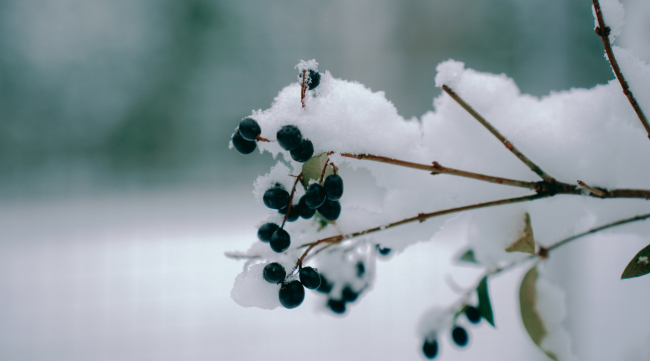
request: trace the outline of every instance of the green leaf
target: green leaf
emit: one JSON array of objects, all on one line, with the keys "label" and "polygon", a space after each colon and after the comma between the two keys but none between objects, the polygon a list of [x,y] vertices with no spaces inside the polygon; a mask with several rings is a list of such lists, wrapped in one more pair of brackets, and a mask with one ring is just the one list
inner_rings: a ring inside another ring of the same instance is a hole
[{"label": "green leaf", "polygon": [[482,317],[494,327],[495,327],[492,309],[489,297],[487,279],[486,275],[480,282],[477,288],[478,298],[479,303],[478,306],[479,311]]},{"label": "green leaf", "polygon": [[461,261],[472,263],[477,263],[474,253],[472,249],[468,249],[459,259]]},{"label": "green leaf", "polygon": [[[321,154],[313,157],[302,165],[302,176],[303,174],[302,183],[305,188],[307,188],[311,180],[319,180],[321,176],[323,168],[324,168],[328,161],[328,156],[326,152]],[[328,167],[326,171],[323,179],[333,173],[332,167]]]},{"label": "green leaf", "polygon": [[524,223],[524,227],[517,240],[510,245],[506,250],[508,252],[521,252],[535,255],[535,244],[533,232],[531,224],[530,215],[527,213],[525,213]]},{"label": "green leaf", "polygon": [[650,273],[650,244],[636,254],[633,259],[629,262],[627,266],[623,272],[621,279],[625,279],[637,277],[645,275]]},{"label": "green leaf", "polygon": [[546,337],[548,333],[536,307],[537,300],[536,287],[536,283],[538,276],[538,272],[536,266],[530,269],[525,275],[520,286],[519,295],[521,317],[527,332],[535,344],[548,356],[552,359],[557,361],[557,358],[553,352],[546,350],[541,347],[542,340]]}]

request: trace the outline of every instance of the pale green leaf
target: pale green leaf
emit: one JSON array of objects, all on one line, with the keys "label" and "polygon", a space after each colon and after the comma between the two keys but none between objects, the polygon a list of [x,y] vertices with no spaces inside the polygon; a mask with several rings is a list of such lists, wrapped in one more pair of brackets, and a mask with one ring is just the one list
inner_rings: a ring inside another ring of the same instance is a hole
[{"label": "pale green leaf", "polygon": [[[310,181],[314,180],[318,181],[321,176],[323,168],[326,166],[328,159],[327,153],[323,153],[313,157],[309,160],[303,164],[302,169],[302,184],[306,189],[309,185]],[[329,175],[334,173],[331,167],[332,166],[328,166],[323,179]]]},{"label": "pale green leaf", "polygon": [[636,254],[633,259],[629,262],[622,275],[621,278],[624,279],[632,278],[642,276],[650,273],[650,244]]},{"label": "pale green leaf", "polygon": [[459,259],[461,261],[472,263],[477,263],[474,253],[472,249],[468,249]]},{"label": "pale green leaf", "polygon": [[535,244],[534,237],[529,214],[525,213],[524,223],[524,227],[518,238],[505,250],[508,252],[520,252],[532,254],[535,254]]},{"label": "pale green leaf", "polygon": [[520,310],[523,323],[527,332],[535,344],[550,358],[557,361],[555,354],[541,347],[542,340],[547,336],[547,331],[542,319],[537,310],[537,302],[536,283],[538,276],[538,272],[536,266],[530,269],[525,275],[522,281],[519,292]]}]

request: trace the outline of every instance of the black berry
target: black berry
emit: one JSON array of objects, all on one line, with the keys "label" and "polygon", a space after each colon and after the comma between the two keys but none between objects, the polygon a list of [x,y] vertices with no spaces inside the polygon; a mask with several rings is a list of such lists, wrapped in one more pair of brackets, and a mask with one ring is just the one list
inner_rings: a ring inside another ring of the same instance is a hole
[{"label": "black berry", "polygon": [[305,139],[298,147],[290,151],[290,155],[295,161],[303,163],[309,160],[313,156],[314,152],[313,143],[309,140]]},{"label": "black berry", "polygon": [[263,273],[263,277],[267,282],[272,283],[277,283],[283,280],[286,276],[286,272],[284,268],[281,264],[275,262],[268,264],[264,267]]},{"label": "black berry", "polygon": [[280,209],[284,208],[288,205],[290,194],[284,189],[278,186],[271,188],[266,191],[263,196],[263,201],[266,206],[272,209]]},{"label": "black berry", "polygon": [[381,255],[388,255],[391,251],[391,249],[389,248],[384,248],[379,245],[376,245],[376,247],[378,251]]},{"label": "black berry", "polygon": [[306,192],[304,196],[306,205],[311,209],[315,209],[321,206],[325,203],[326,199],[326,194],[324,188],[319,183],[315,183],[310,185]]},{"label": "black berry", "polygon": [[356,264],[357,277],[360,278],[364,275],[365,271],[365,267],[363,263],[361,261]]},{"label": "black berry", "polygon": [[346,306],[345,301],[341,300],[328,299],[328,306],[332,311],[333,312],[338,314],[342,314],[346,311]]},{"label": "black berry", "polygon": [[255,149],[256,147],[256,143],[257,142],[245,140],[238,131],[233,135],[232,140],[234,146],[237,151],[242,154],[248,154],[252,153]]},{"label": "black berry", "polygon": [[320,286],[321,280],[320,276],[314,268],[310,267],[305,267],[300,270],[299,278],[303,286],[309,289],[316,289]]},{"label": "black berry", "polygon": [[263,242],[269,242],[273,234],[279,227],[277,224],[273,223],[264,223],[258,230],[258,238]]},{"label": "black berry", "polygon": [[359,294],[352,289],[351,286],[347,285],[343,288],[342,294],[342,298],[347,302],[353,302],[357,299]]},{"label": "black berry", "polygon": [[333,287],[333,285],[330,281],[326,279],[324,275],[320,274],[320,279],[321,279],[319,287],[317,289],[318,292],[325,293],[330,293]]},{"label": "black berry", "polygon": [[283,229],[279,227],[273,234],[269,242],[272,250],[278,253],[283,252],[289,248],[290,244],[290,235]]},{"label": "black berry", "polygon": [[239,127],[239,132],[244,139],[249,141],[253,141],[257,140],[257,138],[261,133],[261,128],[255,120],[250,118],[246,118],[240,122]]},{"label": "black berry", "polygon": [[296,126],[288,125],[281,128],[277,133],[277,139],[280,146],[284,149],[290,151],[299,147],[302,142],[302,136],[300,130]]},{"label": "black berry", "polygon": [[333,201],[328,199],[317,209],[320,215],[327,220],[331,221],[335,221],[339,216],[341,212],[341,207],[339,201]]},{"label": "black berry", "polygon": [[303,195],[300,199],[297,208],[301,217],[305,219],[309,219],[314,216],[316,210],[311,208],[307,205],[305,200],[305,196]]},{"label": "black berry", "polygon": [[462,347],[466,345],[467,345],[468,339],[468,335],[465,329],[461,327],[457,326],[452,331],[452,336],[453,340],[458,346]]},{"label": "black berry", "polygon": [[477,308],[472,306],[468,306],[465,311],[467,317],[470,322],[475,324],[479,322],[481,317],[480,312]]},{"label": "black berry", "polygon": [[336,201],[340,199],[343,193],[343,183],[342,178],[338,175],[334,174],[327,177],[324,182],[324,188],[326,192],[327,198],[331,200]]},{"label": "black berry", "polygon": [[308,89],[311,90],[315,89],[320,83],[321,76],[319,72],[310,69],[309,72],[309,77],[310,79]]},{"label": "black berry", "polygon": [[437,356],[438,352],[438,345],[437,340],[433,339],[435,340],[425,340],[425,342],[423,346],[423,352],[426,358],[431,359],[433,359]]},{"label": "black berry", "polygon": [[[294,204],[289,211],[289,215],[287,219],[288,222],[293,222],[297,220],[300,214],[299,215],[298,205]],[[286,215],[288,207],[288,206],[279,210],[280,215],[281,214]]]},{"label": "black berry", "polygon": [[290,309],[298,307],[303,301],[305,296],[304,286],[298,281],[294,280],[282,286],[279,292],[279,298],[280,302],[285,308]]}]

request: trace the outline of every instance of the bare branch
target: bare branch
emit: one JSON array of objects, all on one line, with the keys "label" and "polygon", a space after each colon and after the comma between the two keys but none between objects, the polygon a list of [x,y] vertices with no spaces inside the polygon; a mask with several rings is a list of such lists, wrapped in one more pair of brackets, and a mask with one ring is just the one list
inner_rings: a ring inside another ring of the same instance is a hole
[{"label": "bare branch", "polygon": [[547,174],[543,170],[524,155],[495,128],[450,88],[443,84],[442,89],[446,92],[460,105],[494,135],[498,139],[503,143],[505,147],[509,150],[516,156],[534,172],[540,176],[544,181],[553,182],[554,178]]},{"label": "bare branch", "polygon": [[616,60],[609,40],[610,28],[605,24],[600,6],[599,0],[592,0],[597,19],[599,25],[595,30],[596,34],[601,38],[608,58],[616,77],[621,85],[623,91],[645,129],[648,134],[649,139],[650,137],[650,124],[644,113],[637,102],[629,88],[627,82],[624,77]]},{"label": "bare branch", "polygon": [[590,186],[586,184],[580,180],[579,181],[578,179],[577,184],[591,193],[596,196],[601,198],[605,197],[606,193],[605,192],[601,190]]},{"label": "bare branch", "polygon": [[283,228],[288,218],[292,207],[292,203],[296,188],[298,183],[302,178],[302,171],[296,178],[290,194],[289,201],[287,208],[287,210],[280,228]]},{"label": "bare branch", "polygon": [[307,88],[305,82],[306,74],[306,70],[303,70],[302,78],[301,93],[301,100],[302,108],[306,107],[305,106],[304,97],[305,99],[306,90]]}]

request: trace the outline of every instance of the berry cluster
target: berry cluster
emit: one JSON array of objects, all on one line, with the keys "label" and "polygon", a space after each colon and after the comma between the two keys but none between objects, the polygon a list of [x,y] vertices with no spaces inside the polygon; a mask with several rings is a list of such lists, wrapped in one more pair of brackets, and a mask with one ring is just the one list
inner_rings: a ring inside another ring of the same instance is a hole
[{"label": "berry cluster", "polygon": [[266,265],[263,270],[263,277],[267,282],[281,285],[279,292],[279,300],[283,307],[290,309],[298,307],[303,301],[305,296],[305,292],[304,288],[313,289],[317,289],[321,284],[321,277],[315,268],[309,267],[301,267],[299,271],[299,280],[289,280],[285,270],[281,264],[275,262]]},{"label": "berry cluster", "polygon": [[[451,333],[452,339],[457,346],[463,347],[468,344],[469,337],[467,332],[463,327],[459,326],[454,323]],[[439,347],[435,336],[425,339],[422,350],[426,358],[433,359],[437,356]],[[473,306],[465,306],[464,312],[467,318],[472,324],[476,324],[480,322],[481,316],[479,309]]]},{"label": "berry cluster", "polygon": [[[346,304],[355,302],[364,289],[356,290],[351,284],[347,283],[343,286],[340,297],[333,297],[331,294],[335,284],[322,275],[321,276],[321,283],[317,290],[322,293],[328,294],[330,297],[328,298],[327,305],[331,311],[337,314],[343,314],[346,310]],[[356,274],[357,278],[362,278],[365,273],[365,266],[363,262],[360,261],[355,264]]]}]

